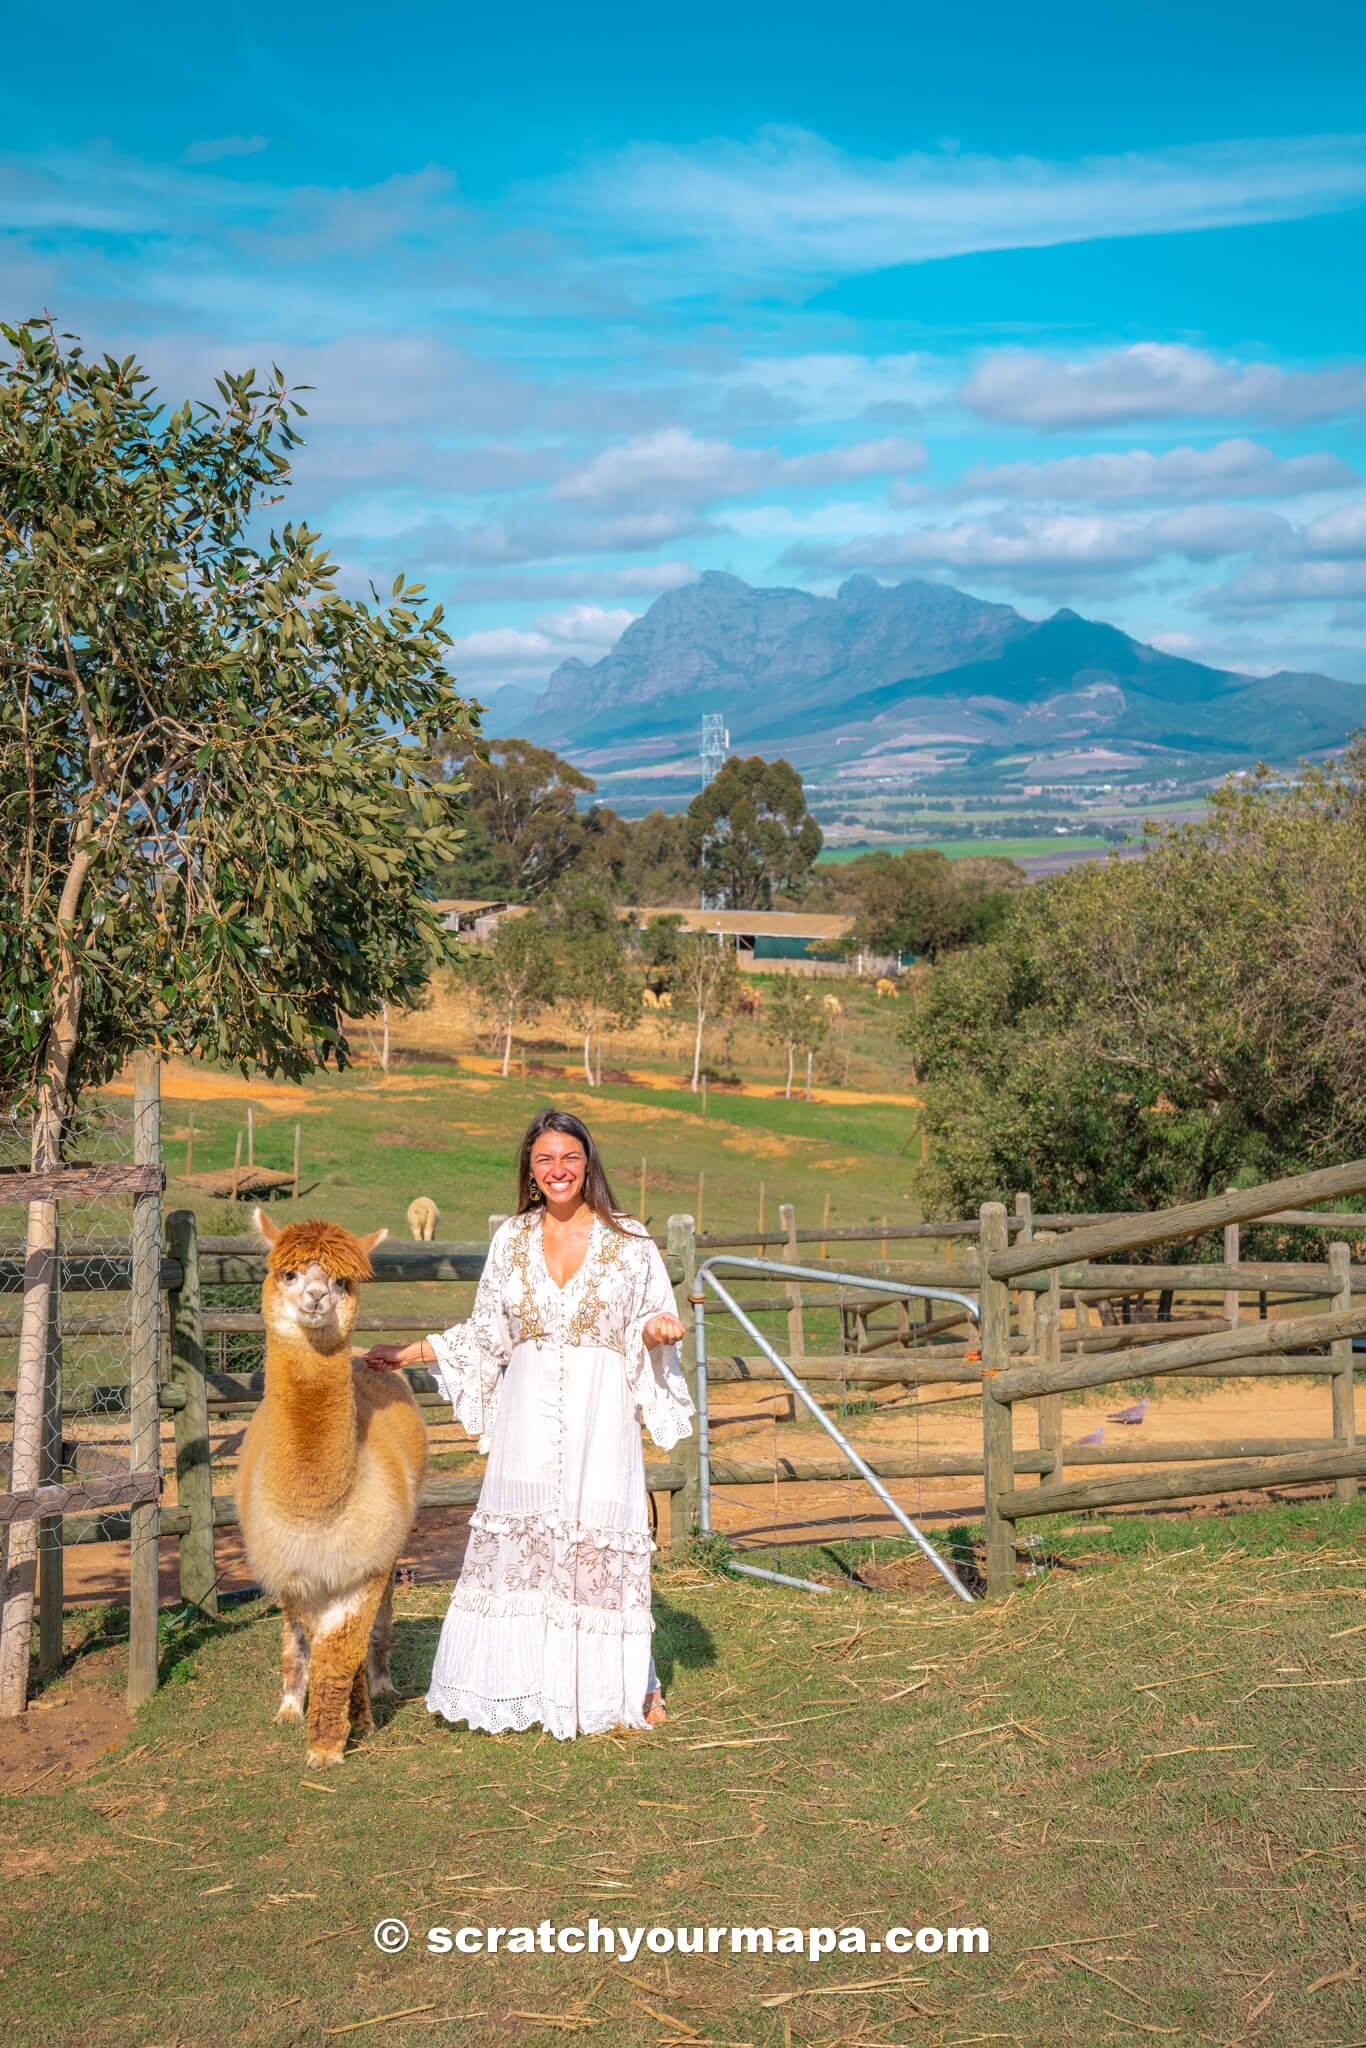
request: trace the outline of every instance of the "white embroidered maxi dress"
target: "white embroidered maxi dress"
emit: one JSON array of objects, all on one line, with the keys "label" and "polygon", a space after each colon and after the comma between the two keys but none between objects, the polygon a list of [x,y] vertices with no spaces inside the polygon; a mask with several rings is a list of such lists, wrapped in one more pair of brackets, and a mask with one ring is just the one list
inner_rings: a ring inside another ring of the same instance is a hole
[{"label": "white embroidered maxi dress", "polygon": [[645,1347],[643,1327],[657,1313],[676,1314],[673,1290],[659,1252],[640,1224],[624,1217],[618,1230],[595,1218],[582,1265],[561,1290],[544,1265],[540,1211],[506,1221],[495,1233],[468,1322],[429,1337],[443,1390],[489,1460],[460,1572],[442,1628],[426,1702],[430,1712],[492,1732],[542,1725],[560,1738],[626,1726],[645,1727],[644,1701],[657,1682],[650,1650],[650,1539],[640,1424],[664,1451],[691,1432],[694,1407],[674,1346]]}]

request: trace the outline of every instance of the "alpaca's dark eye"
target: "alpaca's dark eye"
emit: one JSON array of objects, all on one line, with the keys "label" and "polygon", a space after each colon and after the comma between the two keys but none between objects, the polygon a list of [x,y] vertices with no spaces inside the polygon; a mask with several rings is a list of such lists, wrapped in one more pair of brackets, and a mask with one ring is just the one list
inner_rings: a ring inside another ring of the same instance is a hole
[{"label": "alpaca's dark eye", "polygon": [[293,1284],[297,1276],[292,1270],[281,1274],[281,1283],[287,1286]]}]

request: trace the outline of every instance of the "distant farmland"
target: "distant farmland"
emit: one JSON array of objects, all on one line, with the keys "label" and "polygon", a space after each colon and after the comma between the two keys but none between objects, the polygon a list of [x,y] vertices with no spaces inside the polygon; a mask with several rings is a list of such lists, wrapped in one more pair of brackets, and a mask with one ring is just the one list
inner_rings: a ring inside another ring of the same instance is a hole
[{"label": "distant farmland", "polygon": [[1023,863],[1033,860],[1066,858],[1107,851],[1108,842],[1099,836],[1080,834],[1043,834],[1031,837],[936,840],[889,840],[868,844],[828,847],[817,857],[820,863],[845,863],[871,852],[884,851],[895,854],[911,850],[935,850],[951,858],[986,855],[1011,859]]}]

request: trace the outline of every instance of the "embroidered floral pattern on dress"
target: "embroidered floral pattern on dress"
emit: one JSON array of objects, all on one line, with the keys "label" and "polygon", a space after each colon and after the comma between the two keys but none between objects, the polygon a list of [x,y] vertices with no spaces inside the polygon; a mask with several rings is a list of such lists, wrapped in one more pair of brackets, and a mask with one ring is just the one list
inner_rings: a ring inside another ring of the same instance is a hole
[{"label": "embroidered floral pattern on dress", "polygon": [[632,1609],[649,1616],[651,1538],[642,1532],[596,1529],[555,1517],[534,1514],[523,1516],[500,1515],[476,1509],[471,1520],[465,1560],[457,1590],[478,1591],[494,1595],[538,1592],[567,1605],[620,1612]]},{"label": "embroidered floral pattern on dress", "polygon": [[538,1212],[530,1212],[524,1217],[515,1220],[508,1275],[520,1282],[520,1298],[513,1310],[522,1340],[541,1342],[547,1335],[546,1325],[541,1315],[528,1265],[533,1230],[539,1232],[540,1219]]},{"label": "embroidered floral pattern on dress", "polygon": [[566,1328],[564,1342],[571,1347],[604,1341],[598,1325],[608,1310],[600,1291],[618,1265],[623,1241],[622,1232],[603,1227],[595,1261],[592,1242],[583,1263],[586,1270],[593,1262],[599,1270],[585,1272],[585,1285],[578,1305]]}]

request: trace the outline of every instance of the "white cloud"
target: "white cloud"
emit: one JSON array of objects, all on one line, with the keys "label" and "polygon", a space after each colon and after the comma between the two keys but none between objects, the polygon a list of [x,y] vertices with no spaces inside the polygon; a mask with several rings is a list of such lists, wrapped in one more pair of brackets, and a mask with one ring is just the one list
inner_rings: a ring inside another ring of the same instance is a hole
[{"label": "white cloud", "polygon": [[538,617],[528,629],[501,627],[475,631],[455,638],[447,660],[457,676],[496,683],[544,681],[551,668],[572,655],[591,662],[609,650],[637,615],[629,610],[582,605]]},{"label": "white cloud", "polygon": [[1197,600],[1204,611],[1251,611],[1304,603],[1366,598],[1366,560],[1345,561],[1291,561],[1252,569],[1228,584],[1205,591]]},{"label": "white cloud", "polygon": [[1256,611],[1284,605],[1351,601],[1366,595],[1366,501],[1359,500],[1321,515],[1298,530],[1291,529],[1273,561],[1253,566],[1231,582],[1203,592],[1198,601],[1203,610],[1218,612]]},{"label": "white cloud", "polygon": [[614,596],[653,596],[698,580],[701,571],[693,565],[677,559],[655,563],[631,564],[616,568],[598,567],[584,569],[475,575],[463,578],[450,593],[456,602],[493,602],[542,601],[552,598],[598,598]]},{"label": "white cloud", "polygon": [[1366,556],[1366,501],[1359,500],[1322,515],[1311,522],[1302,532],[1301,543],[1306,552],[1316,555],[1356,557]]},{"label": "white cloud", "polygon": [[595,605],[575,605],[559,612],[545,615],[537,621],[537,626],[543,631],[562,641],[601,648],[611,647],[637,615],[624,608],[607,608]]},{"label": "white cloud", "polygon": [[1244,496],[1284,496],[1349,487],[1361,478],[1335,455],[1325,453],[1281,458],[1262,445],[1246,439],[1228,439],[1208,448],[1178,447],[1155,453],[1139,449],[1074,456],[1048,461],[970,467],[955,488],[954,496],[1047,500],[1109,501]]},{"label": "white cloud", "polygon": [[434,566],[496,567],[603,553],[646,551],[684,537],[709,533],[714,529],[705,517],[686,508],[664,508],[599,517],[563,511],[552,520],[535,516],[461,526],[437,518],[393,536],[417,558]]},{"label": "white cloud", "polygon": [[823,421],[875,418],[910,420],[918,418],[925,407],[941,398],[950,385],[945,370],[926,354],[912,353],[861,356],[849,351],[757,357],[746,362],[726,394],[731,411],[756,398],[792,416]]},{"label": "white cloud", "polygon": [[973,252],[1296,219],[1357,204],[1366,193],[1366,155],[1355,135],[1261,138],[1061,161],[920,150],[889,160],[852,157],[807,131],[770,127],[749,142],[718,140],[692,146],[637,144],[532,189],[549,216],[615,227],[641,255],[641,271],[663,249],[678,252],[672,276],[655,264],[654,288],[677,286],[699,271],[748,281],[777,276],[812,280]]},{"label": "white cloud", "polygon": [[824,552],[812,545],[789,551],[788,558],[835,570],[865,568],[924,568],[1054,579],[1062,573],[1077,577],[1141,568],[1169,555],[1205,560],[1275,545],[1293,533],[1287,522],[1271,511],[1208,505],[1144,520],[1097,512],[1011,512],[939,526],[923,525],[887,535],[868,535]]},{"label": "white cloud", "polygon": [[695,504],[749,495],[758,490],[785,485],[797,488],[837,480],[855,479],[919,468],[927,461],[923,444],[898,436],[787,456],[774,449],[745,448],[723,440],[701,438],[675,426],[611,446],[555,486],[555,495],[569,501],[606,506],[648,501]]},{"label": "white cloud", "polygon": [[1323,420],[1366,409],[1366,363],[1311,370],[1286,370],[1270,363],[1229,360],[1183,344],[1145,342],[1069,361],[1041,351],[1006,349],[984,356],[960,389],[961,403],[982,417],[1045,431],[1090,428],[1182,417],[1252,417],[1287,424]]}]

